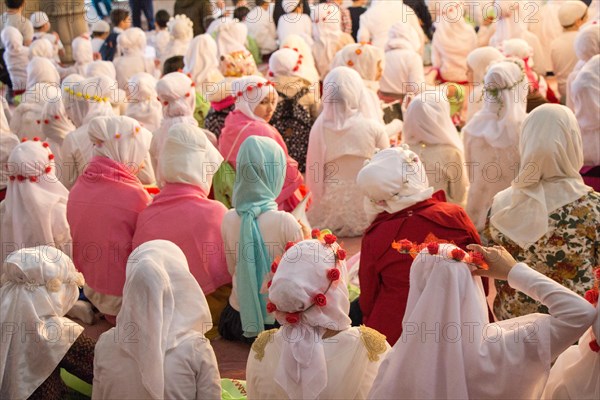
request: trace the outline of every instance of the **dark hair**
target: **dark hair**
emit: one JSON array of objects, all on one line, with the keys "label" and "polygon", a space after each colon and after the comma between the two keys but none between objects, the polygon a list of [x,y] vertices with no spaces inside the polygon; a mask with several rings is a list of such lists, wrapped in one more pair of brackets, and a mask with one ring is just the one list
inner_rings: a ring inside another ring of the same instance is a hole
[{"label": "dark hair", "polygon": [[110,14],[110,17],[113,27],[117,27],[121,22],[127,19],[127,18],[130,14],[128,10],[122,9],[113,9]]},{"label": "dark hair", "polygon": [[162,9],[158,11],[157,11],[155,15],[155,21],[158,26],[162,28],[165,28],[171,16],[170,15],[166,10]]},{"label": "dark hair", "polygon": [[255,4],[257,7],[261,7],[262,5],[266,3],[266,0],[255,0]]},{"label": "dark hair", "polygon": [[17,9],[23,6],[25,0],[5,0],[5,5],[6,3],[7,8],[12,9]]},{"label": "dark hair", "polygon": [[232,2],[235,8],[236,6],[237,8],[237,4],[242,0],[232,0]]},{"label": "dark hair", "polygon": [[184,57],[182,56],[174,56],[169,58],[164,62],[163,67],[163,75],[165,75],[173,72],[177,72],[183,69],[184,67]]},{"label": "dark hair", "polygon": [[206,31],[208,28],[215,20],[216,19],[211,16],[206,16],[203,21],[203,25]]},{"label": "dark hair", "polygon": [[243,6],[235,9],[233,14],[234,18],[239,20],[241,23],[246,18],[250,11],[248,7]]},{"label": "dark hair", "polygon": [[93,32],[92,33],[92,38],[100,37],[101,36],[105,34],[108,34],[108,32],[99,32],[95,31]]}]

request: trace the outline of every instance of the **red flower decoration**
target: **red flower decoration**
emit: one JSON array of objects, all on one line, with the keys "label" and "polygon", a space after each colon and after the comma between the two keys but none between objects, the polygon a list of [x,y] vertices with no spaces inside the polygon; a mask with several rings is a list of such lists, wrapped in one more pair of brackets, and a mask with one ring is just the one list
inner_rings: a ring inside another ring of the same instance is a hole
[{"label": "red flower decoration", "polygon": [[48,156],[49,160],[52,160],[56,157],[52,154],[49,154]]},{"label": "red flower decoration", "polygon": [[463,250],[456,248],[452,250],[451,255],[452,258],[457,261],[462,261],[466,255],[466,254]]},{"label": "red flower decoration", "polygon": [[339,280],[340,276],[340,271],[336,268],[332,268],[334,269],[329,269],[327,273],[327,278],[332,282]]},{"label": "red flower decoration", "polygon": [[268,281],[267,286],[267,288],[270,288],[272,284],[272,281]]},{"label": "red flower decoration", "polygon": [[274,261],[271,266],[271,272],[274,273],[276,272],[278,267],[278,263],[275,261]]},{"label": "red flower decoration", "polygon": [[439,248],[439,244],[435,242],[434,242],[427,244],[427,249],[430,255],[434,255],[438,254]]},{"label": "red flower decoration", "polygon": [[25,142],[29,139],[27,137],[23,137],[21,140],[21,142]]},{"label": "red flower decoration", "polygon": [[319,294],[317,294],[314,299],[314,304],[321,307],[325,306],[327,304],[327,300],[325,295],[321,293]]},{"label": "red flower decoration", "polygon": [[293,72],[297,72],[299,69],[298,65],[297,67],[296,65],[293,69]]},{"label": "red flower decoration", "polygon": [[37,125],[41,124],[41,121],[40,120],[36,120],[36,124],[39,124]]},{"label": "red flower decoration", "polygon": [[266,306],[267,311],[268,313],[272,313],[278,310],[274,303],[268,302]]},{"label": "red flower decoration", "polygon": [[286,243],[285,247],[285,251],[289,250],[289,249],[295,245],[295,243],[290,241]]},{"label": "red flower decoration", "polygon": [[411,241],[406,239],[403,239],[396,243],[396,249],[400,251],[402,253],[408,253],[413,249],[414,245]]},{"label": "red flower decoration", "polygon": [[599,298],[599,294],[598,289],[591,289],[587,291],[586,290],[585,296],[584,296],[586,300],[592,304],[596,304],[597,303]]},{"label": "red flower decoration", "polygon": [[168,101],[164,101],[163,104],[165,106],[166,106],[170,103]]},{"label": "red flower decoration", "polygon": [[185,95],[185,97],[190,97],[190,93],[188,91]]},{"label": "red flower decoration", "polygon": [[55,115],[54,118],[55,120],[59,120],[60,118],[60,116],[59,115]]},{"label": "red flower decoration", "polygon": [[299,313],[288,313],[286,316],[286,321],[291,324],[295,324],[299,322],[300,318],[300,317]]},{"label": "red flower decoration", "polygon": [[242,97],[243,95],[244,94],[240,91],[237,92],[237,97]]},{"label": "red flower decoration", "polygon": [[263,84],[262,82],[258,82],[257,85],[258,88],[262,88]]},{"label": "red flower decoration", "polygon": [[597,268],[594,273],[595,275],[595,279],[600,280],[600,268]]},{"label": "red flower decoration", "polygon": [[248,86],[247,91],[249,92],[253,91],[254,88],[252,86]]},{"label": "red flower decoration", "polygon": [[471,251],[469,254],[471,261],[471,263],[476,265],[482,268],[487,270],[489,268],[487,264],[483,255],[482,254],[477,252]]},{"label": "red flower decoration", "polygon": [[44,148],[48,148],[49,147],[49,143],[45,142],[43,142],[42,145]]},{"label": "red flower decoration", "polygon": [[194,83],[193,81],[190,86],[193,87],[197,86],[196,85],[195,81]]},{"label": "red flower decoration", "polygon": [[311,232],[311,236],[313,239],[317,239],[320,235],[320,230],[315,228]]},{"label": "red flower decoration", "polygon": [[37,182],[38,178],[36,176],[33,176],[29,177],[30,182]]},{"label": "red flower decoration", "polygon": [[11,176],[9,177],[10,181],[13,181],[17,178],[15,176]]},{"label": "red flower decoration", "polygon": [[34,136],[33,141],[39,141],[40,140],[39,137],[35,137]]},{"label": "red flower decoration", "polygon": [[593,340],[589,342],[590,349],[594,352],[598,353],[599,351],[600,353],[600,344],[598,344],[597,340]]},{"label": "red flower decoration", "polygon": [[53,169],[49,166],[45,168],[45,173],[50,173],[52,170]]},{"label": "red flower decoration", "polygon": [[336,255],[338,259],[338,260],[342,261],[346,259],[347,254],[345,250],[341,248],[339,250],[338,248]]},{"label": "red flower decoration", "polygon": [[328,234],[324,236],[324,240],[326,244],[330,245],[336,242],[337,241],[337,237],[335,235],[331,234]]},{"label": "red flower decoration", "polygon": [[17,178],[18,181],[23,182],[26,178],[24,176],[20,175],[18,175]]},{"label": "red flower decoration", "polygon": [[47,119],[45,119],[44,122],[45,124],[49,124],[50,121]]}]

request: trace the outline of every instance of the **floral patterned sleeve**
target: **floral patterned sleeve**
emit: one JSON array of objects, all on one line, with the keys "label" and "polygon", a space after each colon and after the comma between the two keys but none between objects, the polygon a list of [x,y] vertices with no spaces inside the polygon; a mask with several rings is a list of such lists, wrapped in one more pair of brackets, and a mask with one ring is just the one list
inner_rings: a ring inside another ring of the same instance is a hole
[{"label": "floral patterned sleeve", "polygon": [[[550,214],[548,219],[549,229],[546,235],[525,249],[519,246],[489,223],[489,214],[484,235],[490,243],[504,246],[517,261],[524,262],[534,269],[582,296],[593,286],[593,270],[600,262],[599,256],[600,248],[600,193],[591,192],[581,198],[556,210]],[[494,313],[501,320],[537,312],[548,313],[547,308],[529,297],[511,288],[506,281],[496,281],[497,295],[494,302]]]}]

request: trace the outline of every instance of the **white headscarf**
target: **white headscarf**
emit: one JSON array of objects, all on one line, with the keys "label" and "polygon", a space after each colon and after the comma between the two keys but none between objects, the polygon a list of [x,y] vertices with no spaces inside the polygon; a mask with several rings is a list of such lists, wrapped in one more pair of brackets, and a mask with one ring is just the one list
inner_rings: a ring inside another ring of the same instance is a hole
[{"label": "white headscarf", "polygon": [[2,259],[7,256],[6,251],[13,249],[28,247],[44,244],[54,246],[68,252],[65,245],[70,241],[70,231],[66,216],[66,208],[68,191],[58,180],[53,156],[48,144],[38,140],[27,141],[16,146],[10,154],[7,165],[8,169],[9,179],[1,224],[2,230],[2,241],[5,245],[2,250]]},{"label": "white headscarf", "polygon": [[87,104],[87,112],[82,120],[82,124],[89,122],[93,117],[100,116],[114,115],[112,103],[116,101],[116,81],[104,75],[99,76],[86,79],[80,83],[78,91],[75,94],[77,101]]},{"label": "white headscarf", "polygon": [[142,383],[152,399],[163,399],[165,384],[165,361],[166,353],[190,337],[203,335],[212,327],[210,311],[203,293],[195,278],[191,275],[185,255],[175,244],[162,240],[154,240],[141,245],[133,252],[128,261],[121,309],[117,317],[117,328],[129,325],[140,327],[135,340],[120,340],[119,345],[125,356],[133,359],[137,364]]},{"label": "white headscarf", "polygon": [[496,23],[496,31],[490,40],[490,44],[500,44],[505,40],[521,37],[522,33],[527,30],[526,19],[522,14],[526,11],[523,6],[527,3],[522,0],[515,0],[515,2],[508,2],[501,0],[494,0],[494,9],[500,11],[500,14]]},{"label": "white headscarf", "polygon": [[404,21],[398,21],[390,28],[388,41],[385,47],[386,52],[391,50],[400,49],[407,49],[419,53],[422,45],[421,39],[418,33],[412,25]]},{"label": "white headscarf", "polygon": [[528,89],[528,83],[520,60],[506,60],[491,65],[486,74],[484,82],[483,98],[484,104],[482,109],[475,114],[463,129],[465,135],[484,138],[490,146],[497,148],[505,148],[518,145],[521,124],[526,116],[526,105]]},{"label": "white headscarf", "polygon": [[204,83],[211,83],[215,84],[222,81],[223,76],[219,70],[218,51],[216,42],[209,34],[203,34],[194,38],[190,44],[184,58],[184,65],[183,72],[191,77],[192,81],[196,83],[196,91],[202,93]]},{"label": "white headscarf", "polygon": [[[323,84],[323,99],[328,99],[323,104],[323,109],[313,126],[310,133],[306,165],[321,169],[325,167],[327,147],[325,141],[325,135],[327,131],[334,132],[339,140],[343,140],[343,133],[351,129],[359,118],[371,118],[370,109],[364,100],[367,90],[360,76],[356,71],[346,67],[336,67],[328,74]],[[315,179],[310,184],[313,200],[317,205],[324,194],[325,184],[324,179]],[[320,172],[317,177],[321,176]]]},{"label": "white headscarf", "polygon": [[[44,104],[41,115],[40,124],[42,133],[50,142],[50,147],[54,154],[60,153],[60,148],[65,137],[76,129],[75,125],[71,121],[66,113],[64,104],[62,100],[60,89],[53,87],[47,90],[52,93],[49,97],[54,101],[48,101]],[[60,164],[60,161],[56,161]]]},{"label": "white headscarf", "polygon": [[[13,253],[7,258],[2,267],[2,284],[0,288],[0,321],[4,327],[14,325],[17,329],[14,334],[5,335],[0,351],[0,397],[8,399],[27,399],[51,375],[83,330],[81,326],[63,316],[72,308],[79,296],[79,287],[84,284],[83,276],[75,268],[70,258],[59,250],[48,245],[19,250]],[[26,327],[31,330],[23,331]]]},{"label": "white headscarf", "polygon": [[303,56],[303,66],[305,69],[305,73],[307,78],[311,83],[315,83],[320,81],[320,76],[317,70],[315,65],[315,61],[311,49],[306,42],[302,37],[296,34],[291,34],[286,36],[285,40],[280,44],[280,48],[289,48],[295,50]]},{"label": "white headscarf", "polygon": [[171,39],[168,45],[168,47],[161,61],[163,62],[167,59],[174,56],[183,56],[187,53],[188,46],[194,35],[193,32],[193,23],[186,15],[177,15],[171,18],[167,24],[167,27],[171,36]]},{"label": "white headscarf", "polygon": [[575,116],[567,107],[553,104],[545,104],[532,111],[523,123],[520,141],[520,156],[521,160],[519,172],[511,186],[495,196],[491,212],[491,224],[524,249],[548,233],[548,216],[554,211],[582,197],[593,189],[584,184],[579,172],[583,166],[583,154],[580,130]]},{"label": "white headscarf", "polygon": [[595,55],[583,67],[573,82],[571,90],[571,100],[574,105],[574,111],[581,129],[584,159],[584,165],[600,166],[600,119],[599,115],[600,109],[600,55]]},{"label": "white headscarf", "polygon": [[432,43],[432,51],[440,55],[441,60],[434,60],[434,66],[439,67],[442,75],[446,80],[462,82],[466,80],[467,65],[465,60],[468,54],[477,47],[477,35],[472,25],[468,24],[464,19],[462,14],[464,5],[462,1],[452,1],[443,1],[446,5],[442,6],[443,14],[438,22]]},{"label": "white headscarf", "polygon": [[134,75],[130,78],[128,84],[130,91],[128,98],[128,106],[126,112],[127,116],[135,119],[143,125],[147,129],[152,132],[156,131],[159,128],[162,121],[162,105],[157,99],[156,85],[158,81],[152,75],[143,72]]},{"label": "white headscarf", "polygon": [[174,72],[161,77],[156,86],[158,97],[163,106],[163,119],[159,129],[154,133],[151,152],[155,169],[157,169],[157,161],[159,157],[171,126],[178,123],[186,123],[194,126],[198,126],[198,122],[193,117],[196,101],[194,88],[194,84],[188,76],[182,73]]},{"label": "white headscarf", "polygon": [[[350,306],[347,287],[347,275],[345,261],[337,260],[335,254],[339,248],[338,244],[326,245],[317,240],[305,240],[288,249],[279,264],[269,289],[269,299],[276,308],[275,315],[287,340],[284,341],[276,374],[273,378],[285,391],[291,399],[318,399],[321,392],[327,385],[327,365],[323,343],[323,336],[327,328],[338,331],[349,329],[351,324],[348,314]],[[326,303],[322,307],[314,303],[316,296],[324,296]],[[329,278],[331,269],[339,272],[339,279],[334,281]],[[289,323],[287,319],[288,314],[297,315],[298,323]]]},{"label": "white headscarf", "polygon": [[94,144],[93,156],[102,156],[122,164],[126,165],[135,173],[137,173],[142,163],[146,159],[150,145],[151,135],[134,119],[124,116],[101,116],[91,120],[89,124],[88,133],[90,140]]},{"label": "white headscarf", "polygon": [[218,169],[223,160],[223,156],[219,152],[211,143],[202,129],[185,123],[177,123],[170,128],[159,159],[159,177],[165,183],[182,183],[199,186],[208,194],[211,188],[213,176]]},{"label": "white headscarf", "polygon": [[523,60],[528,59],[527,63],[529,67],[533,67],[534,63],[533,56],[533,50],[529,44],[524,40],[519,38],[515,38],[506,40],[501,44],[500,49],[505,57],[513,57],[518,58]]},{"label": "white headscarf", "polygon": [[307,70],[303,56],[299,53],[289,48],[283,48],[276,51],[269,57],[269,76],[274,77],[286,77],[294,76],[302,78],[309,82],[310,82],[310,74],[307,74]]},{"label": "white headscarf", "polygon": [[345,66],[356,70],[365,81],[376,81],[377,69],[378,62],[383,71],[384,65],[384,51],[378,47],[368,44],[352,44],[345,47],[337,53],[332,63],[332,68],[341,66]]},{"label": "white headscarf", "polygon": [[380,213],[385,212],[392,214],[432,197],[433,189],[429,184],[426,172],[417,155],[409,149],[407,145],[383,150],[375,154],[371,160],[362,168],[357,177],[357,183],[365,196],[364,203],[367,214],[373,219]]},{"label": "white headscarf", "polygon": [[313,51],[319,72],[323,79],[329,71],[333,60],[340,46],[339,42],[342,33],[340,21],[341,15],[338,5],[327,3],[321,3],[314,8],[312,17],[313,23],[313,28],[312,33],[314,41]]},{"label": "white headscarf", "polygon": [[100,75],[104,75],[116,81],[116,70],[113,63],[109,61],[94,61],[87,65],[84,76],[89,78]]},{"label": "white headscarf", "polygon": [[[482,85],[489,65],[496,61],[502,60],[505,58],[499,50],[490,46],[484,46],[471,51],[467,58],[467,64],[473,72],[473,82]],[[478,86],[480,92],[481,94],[481,86]]]},{"label": "white headscarf", "polygon": [[91,41],[88,37],[79,36],[75,38],[72,42],[72,56],[75,62],[75,71],[72,71],[72,73],[77,73],[82,75],[86,72],[87,65],[93,62],[93,51]]},{"label": "white headscarf", "polygon": [[[249,76],[234,80],[232,85],[234,93],[238,94],[235,106],[235,109],[240,111],[249,118],[259,121],[263,121],[263,119],[255,115],[254,111],[257,105],[271,93],[275,94],[275,101],[277,103],[278,95],[272,84],[264,78],[257,76]],[[242,96],[238,96],[241,92]]]},{"label": "white headscarf", "polygon": [[[27,88],[28,92],[35,90],[35,92],[41,95],[43,90],[42,88],[36,88],[36,84],[50,84],[50,85],[58,88],[61,82],[60,76],[53,63],[49,59],[41,57],[34,57],[29,63],[27,67]],[[37,101],[48,101],[44,97]]]},{"label": "white headscarf", "polygon": [[247,39],[248,31],[246,25],[237,21],[230,21],[218,26],[216,39],[219,55],[223,56],[229,54],[239,51],[247,51],[245,44]]},{"label": "white headscarf", "polygon": [[54,56],[54,49],[52,43],[47,39],[43,37],[34,41],[33,41],[29,47],[29,51],[28,56],[30,60],[34,57],[41,57],[46,58],[52,60]]},{"label": "white headscarf", "polygon": [[[437,255],[430,255],[426,247],[417,255],[410,268],[410,287],[403,324],[405,328],[401,337],[382,363],[368,398],[373,399],[429,399],[538,398],[545,382],[551,360],[549,319],[540,318],[538,314],[496,323],[488,328],[488,317],[484,291],[481,278],[471,276],[471,266],[454,260],[451,253],[458,248],[450,244],[439,244]],[[534,332],[532,340],[514,340],[530,335]]]},{"label": "white headscarf", "polygon": [[453,146],[462,153],[464,152],[463,143],[455,126],[452,121],[450,114],[450,105],[448,101],[443,98],[427,101],[426,97],[416,97],[411,102],[406,112],[403,129],[403,141],[410,144],[416,144],[422,142],[429,145],[443,144]]},{"label": "white headscarf", "polygon": [[28,48],[23,45],[23,37],[19,30],[11,26],[5,26],[0,34],[0,38],[4,46],[5,51],[3,56],[6,64],[7,69],[9,72],[14,91],[21,90],[25,90],[27,77],[26,68],[29,61],[28,52]]},{"label": "white headscarf", "polygon": [[142,29],[135,27],[133,27],[126,30],[122,33],[118,35],[117,40],[118,45],[124,56],[139,56],[143,58],[146,47],[146,35]]},{"label": "white headscarf", "polygon": [[78,100],[78,97],[70,93],[71,91],[76,92],[81,90],[81,83],[86,79],[82,76],[75,73],[64,78],[61,84],[62,93],[61,97],[65,107],[67,114],[76,127],[81,126],[88,110],[87,103]]}]

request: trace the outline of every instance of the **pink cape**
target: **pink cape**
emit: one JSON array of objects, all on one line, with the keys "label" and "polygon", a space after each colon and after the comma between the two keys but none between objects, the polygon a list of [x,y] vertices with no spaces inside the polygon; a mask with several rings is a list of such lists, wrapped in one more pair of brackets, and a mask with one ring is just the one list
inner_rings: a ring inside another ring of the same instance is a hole
[{"label": "pink cape", "polygon": [[138,216],[151,200],[138,179],[122,164],[105,157],[95,156],[75,184],[70,192],[67,205],[67,216],[73,240],[73,261],[78,270],[82,272],[89,287],[103,295],[122,296],[127,261],[132,249],[132,240]]},{"label": "pink cape", "polygon": [[[283,188],[277,200],[279,210],[292,212],[302,199],[302,197],[297,189],[303,184],[303,178],[298,169],[298,163],[288,155],[287,147],[280,134],[275,128],[264,121],[254,120],[248,117],[239,110],[234,110],[227,117],[219,139],[219,150],[225,159],[235,168],[236,160],[239,148],[246,138],[253,135],[259,136],[268,137],[274,140],[281,146],[285,153],[287,158],[287,165],[286,176]],[[250,124],[241,134],[241,136],[236,140],[239,132],[248,124]]]},{"label": "pink cape", "polygon": [[231,283],[232,279],[227,268],[223,242],[221,236],[221,224],[227,209],[220,202],[208,199],[206,193],[198,186],[181,183],[167,183],[153,201],[151,205],[140,213],[133,241],[134,248],[148,241],[159,239],[167,240],[172,242],[181,248],[187,259],[191,273],[197,280],[205,295],[212,293],[221,286]]}]

